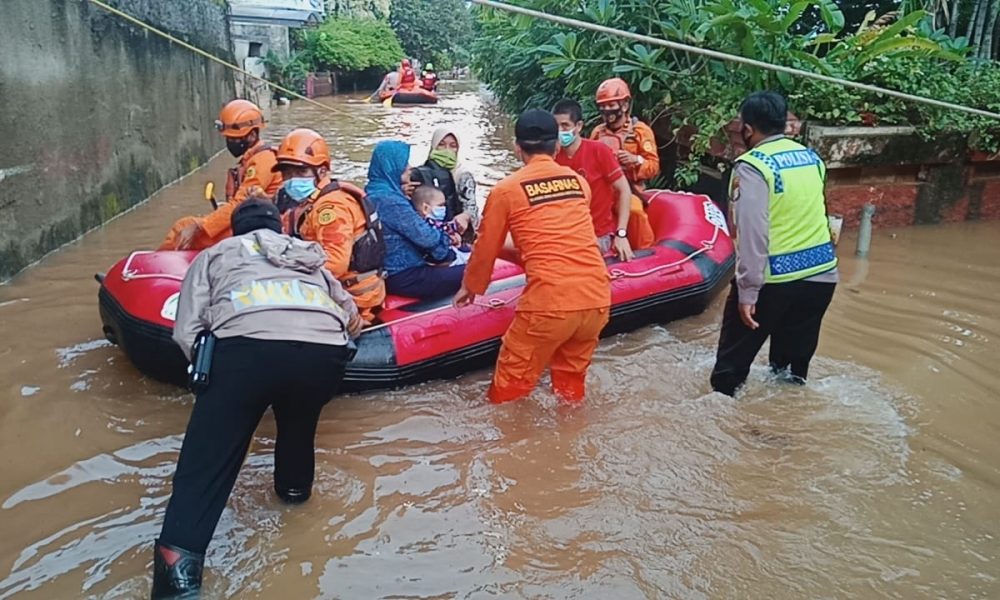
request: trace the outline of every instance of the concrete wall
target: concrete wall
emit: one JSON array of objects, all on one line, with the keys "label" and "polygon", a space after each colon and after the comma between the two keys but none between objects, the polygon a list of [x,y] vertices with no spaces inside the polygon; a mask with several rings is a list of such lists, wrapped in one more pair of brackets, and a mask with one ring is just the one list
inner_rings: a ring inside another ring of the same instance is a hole
[{"label": "concrete wall", "polygon": [[283,59],[287,59],[291,53],[289,27],[274,25],[251,24],[232,22],[231,32],[237,63],[245,66],[244,62],[249,56],[251,42],[261,44],[259,56],[264,57],[271,51]]},{"label": "concrete wall", "polygon": [[[233,76],[229,71],[80,0],[4,0],[0,22],[0,244],[0,280],[9,277],[33,261],[148,197],[155,190],[196,168],[223,146],[212,125],[220,106],[233,97]],[[233,59],[224,3],[213,0],[110,0],[113,5],[214,54]]]}]

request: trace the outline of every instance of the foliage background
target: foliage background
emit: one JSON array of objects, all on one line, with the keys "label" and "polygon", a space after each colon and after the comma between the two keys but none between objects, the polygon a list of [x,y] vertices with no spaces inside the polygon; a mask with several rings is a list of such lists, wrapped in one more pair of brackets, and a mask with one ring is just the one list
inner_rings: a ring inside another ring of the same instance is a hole
[{"label": "foliage background", "polygon": [[[667,121],[671,132],[696,132],[690,142],[693,157],[677,174],[684,184],[695,179],[699,159],[735,114],[741,99],[754,90],[774,89],[788,96],[793,111],[804,120],[834,125],[901,124],[916,126],[921,134],[932,137],[946,131],[966,134],[972,147],[992,152],[1000,149],[1000,132],[995,121],[903,102],[830,84],[702,58],[696,55],[637,44],[618,37],[560,27],[547,22],[488,9],[477,9],[473,67],[512,113],[529,106],[550,106],[564,95],[585,101],[590,118],[596,114],[591,98],[600,80],[619,75],[632,85],[636,113],[648,121]],[[976,58],[967,38],[950,36],[932,14],[916,7],[906,13],[894,2],[835,2],[831,0],[630,0],[622,3],[609,0],[514,0],[522,6],[665,39],[995,111],[1000,109],[1000,68],[991,61]],[[887,19],[876,18],[885,8],[898,9]]]}]

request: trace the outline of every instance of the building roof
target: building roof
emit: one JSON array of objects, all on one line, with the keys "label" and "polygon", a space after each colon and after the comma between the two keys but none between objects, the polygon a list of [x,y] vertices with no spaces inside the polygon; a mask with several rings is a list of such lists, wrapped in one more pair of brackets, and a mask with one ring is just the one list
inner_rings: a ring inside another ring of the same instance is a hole
[{"label": "building roof", "polygon": [[276,25],[291,27],[299,27],[321,23],[325,15],[323,0],[230,0],[230,13],[232,21],[236,23]]}]

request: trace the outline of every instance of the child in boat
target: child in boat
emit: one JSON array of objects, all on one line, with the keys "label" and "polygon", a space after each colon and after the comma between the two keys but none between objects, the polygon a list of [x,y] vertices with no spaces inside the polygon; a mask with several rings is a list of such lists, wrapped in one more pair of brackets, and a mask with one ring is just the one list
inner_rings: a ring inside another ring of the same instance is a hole
[{"label": "child in boat", "polygon": [[456,258],[449,266],[466,264],[471,251],[471,247],[463,243],[460,228],[454,221],[445,221],[446,209],[446,198],[444,192],[430,185],[421,185],[414,190],[411,200],[416,211],[432,226],[442,231],[451,239]]}]

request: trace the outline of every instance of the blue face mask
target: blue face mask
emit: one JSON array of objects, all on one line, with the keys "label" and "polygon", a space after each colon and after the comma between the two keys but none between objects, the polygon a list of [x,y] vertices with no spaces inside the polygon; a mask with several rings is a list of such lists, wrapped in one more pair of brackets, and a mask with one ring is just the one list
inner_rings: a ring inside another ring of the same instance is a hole
[{"label": "blue face mask", "polygon": [[576,139],[576,134],[572,131],[561,131],[559,134],[559,140],[562,147],[567,147],[573,144]]},{"label": "blue face mask", "polygon": [[430,215],[434,220],[441,221],[445,220],[446,216],[447,210],[446,206],[438,206],[436,207],[432,207]]},{"label": "blue face mask", "polygon": [[314,177],[297,177],[286,180],[283,185],[284,190],[293,201],[300,203],[313,194],[317,189]]}]

